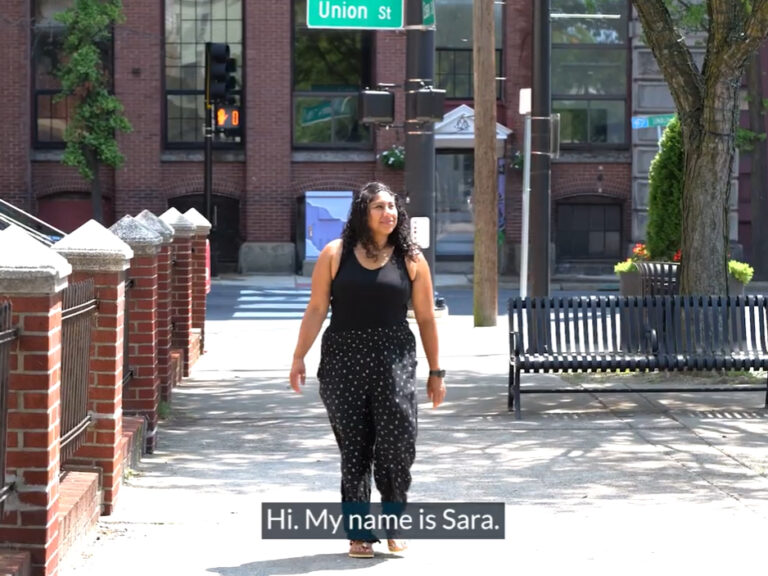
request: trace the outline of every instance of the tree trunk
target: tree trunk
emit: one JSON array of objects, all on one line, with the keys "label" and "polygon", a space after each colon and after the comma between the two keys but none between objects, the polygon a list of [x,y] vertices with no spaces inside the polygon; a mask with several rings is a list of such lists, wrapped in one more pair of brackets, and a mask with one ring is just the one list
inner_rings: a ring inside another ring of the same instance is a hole
[{"label": "tree trunk", "polygon": [[751,228],[751,263],[755,269],[754,279],[759,280],[768,279],[768,232],[763,224],[767,220],[768,196],[766,186],[766,159],[765,124],[763,99],[762,78],[763,74],[761,53],[759,49],[751,58],[747,71],[747,84],[749,112],[749,129],[756,134],[762,135],[764,139],[756,139],[751,154],[750,195],[750,208],[752,221]]},{"label": "tree trunk", "polygon": [[493,0],[475,0],[473,12],[473,39],[475,130],[474,180],[474,191],[473,195],[475,232],[474,251],[474,326],[495,326],[497,322],[498,276],[497,255],[498,223],[497,167],[495,149],[495,116],[496,96]]},{"label": "tree trunk", "polygon": [[734,77],[721,74],[716,84],[705,91],[701,112],[682,116],[682,129],[685,146],[685,165],[682,207],[682,249],[681,294],[727,294],[728,208],[731,184],[734,150],[734,136],[737,123],[739,74]]},{"label": "tree trunk", "polygon": [[99,163],[95,151],[88,148],[85,154],[89,168],[93,176],[91,183],[91,194],[92,218],[101,224],[104,224],[102,201],[102,196],[100,184]]}]

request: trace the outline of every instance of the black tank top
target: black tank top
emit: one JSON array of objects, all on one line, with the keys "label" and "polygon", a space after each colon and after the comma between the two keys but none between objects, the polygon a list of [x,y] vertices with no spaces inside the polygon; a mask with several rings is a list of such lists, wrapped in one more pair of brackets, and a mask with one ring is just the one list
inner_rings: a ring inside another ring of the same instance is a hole
[{"label": "black tank top", "polygon": [[408,302],[411,296],[411,281],[402,255],[394,252],[387,263],[383,267],[372,270],[363,267],[352,250],[345,250],[342,255],[338,271],[331,285],[331,314],[330,330],[335,331],[394,326],[406,320]]}]

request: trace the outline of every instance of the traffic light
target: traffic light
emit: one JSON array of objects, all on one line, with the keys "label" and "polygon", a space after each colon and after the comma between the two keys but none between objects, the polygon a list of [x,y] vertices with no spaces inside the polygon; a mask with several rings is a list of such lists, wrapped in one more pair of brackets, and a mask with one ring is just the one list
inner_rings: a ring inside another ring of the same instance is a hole
[{"label": "traffic light", "polygon": [[206,91],[205,95],[206,107],[210,108],[216,103],[224,103],[231,104],[235,102],[233,93],[237,86],[236,80],[233,76],[236,70],[236,64],[234,59],[230,58],[230,49],[228,44],[222,43],[206,43],[206,81],[205,85]]}]

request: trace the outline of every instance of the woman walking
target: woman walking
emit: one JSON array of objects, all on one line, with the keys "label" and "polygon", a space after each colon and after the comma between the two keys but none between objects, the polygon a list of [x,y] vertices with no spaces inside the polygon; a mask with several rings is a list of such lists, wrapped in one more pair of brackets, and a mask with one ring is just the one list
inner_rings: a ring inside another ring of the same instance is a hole
[{"label": "woman walking", "polygon": [[[416,245],[411,241],[408,219],[400,198],[384,184],[373,182],[366,185],[355,195],[341,239],[333,241],[322,250],[313,273],[310,300],[303,318],[290,372],[290,385],[298,393],[306,378],[304,358],[319,333],[330,306],[332,319],[321,340],[321,358],[318,374],[320,393],[341,453],[341,503],[369,503],[371,495],[371,470],[383,504],[405,504],[411,481],[410,469],[414,461],[417,430],[417,406],[415,380],[416,358],[415,339],[406,318],[409,299],[412,304],[430,371],[427,383],[427,394],[434,408],[442,404],[446,391],[438,358],[438,338],[434,314],[432,281],[428,264]],[[349,556],[370,558],[374,556],[372,544],[378,541],[371,532],[351,532]],[[401,552],[407,544],[388,533],[389,552]]]}]

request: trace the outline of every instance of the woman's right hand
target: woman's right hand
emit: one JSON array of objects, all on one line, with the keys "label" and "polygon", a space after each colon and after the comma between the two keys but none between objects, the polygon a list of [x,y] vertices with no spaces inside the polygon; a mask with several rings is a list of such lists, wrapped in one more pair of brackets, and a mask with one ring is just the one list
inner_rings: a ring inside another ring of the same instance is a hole
[{"label": "woman's right hand", "polygon": [[306,373],[305,364],[303,358],[298,358],[294,357],[289,378],[291,388],[297,393],[301,393],[301,386],[305,385],[306,377]]}]

